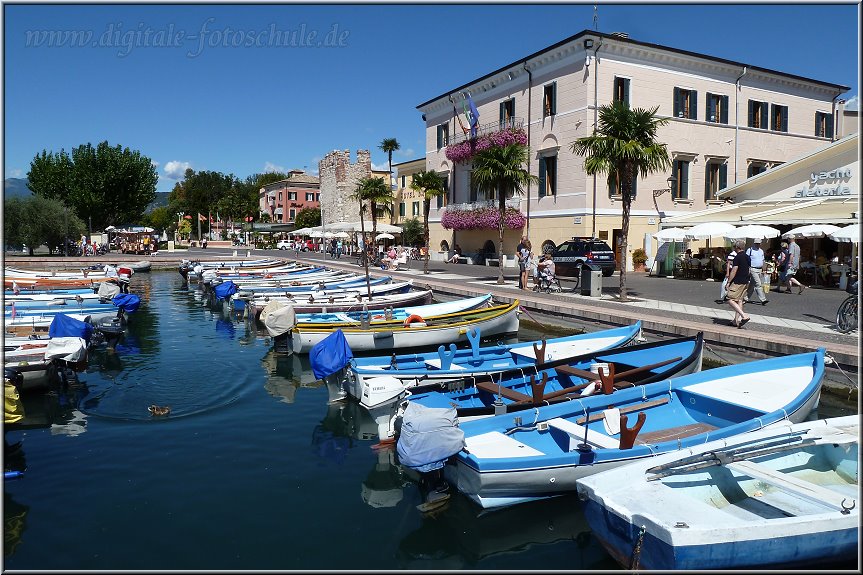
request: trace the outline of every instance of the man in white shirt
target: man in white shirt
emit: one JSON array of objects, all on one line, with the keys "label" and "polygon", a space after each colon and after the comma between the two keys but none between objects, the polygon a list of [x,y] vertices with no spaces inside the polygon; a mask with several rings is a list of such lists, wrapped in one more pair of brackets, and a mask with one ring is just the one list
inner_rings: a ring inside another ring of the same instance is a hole
[{"label": "man in white shirt", "polygon": [[765,258],[765,254],[761,248],[761,239],[755,239],[752,246],[745,250],[751,261],[750,268],[750,281],[747,290],[747,298],[751,301],[753,292],[757,295],[759,301],[762,305],[766,305],[769,301],[765,295],[762,283],[762,276]]}]

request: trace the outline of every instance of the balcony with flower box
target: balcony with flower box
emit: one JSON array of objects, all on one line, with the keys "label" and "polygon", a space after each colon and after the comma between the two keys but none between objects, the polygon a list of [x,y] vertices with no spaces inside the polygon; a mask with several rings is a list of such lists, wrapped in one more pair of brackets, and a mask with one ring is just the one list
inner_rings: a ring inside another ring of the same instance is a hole
[{"label": "balcony with flower box", "polygon": [[[441,220],[441,224],[445,229],[460,230],[485,229],[498,229],[499,219],[498,205],[496,200],[480,200],[474,203],[458,204],[451,204],[445,208]],[[505,205],[504,227],[508,229],[522,229],[526,222],[526,216],[519,211],[520,199],[514,197],[506,200]]]},{"label": "balcony with flower box", "polygon": [[491,123],[478,126],[476,132],[476,136],[472,137],[470,132],[459,134],[454,134],[445,151],[446,157],[453,162],[462,163],[468,162],[476,153],[494,146],[505,146],[513,144],[527,145],[527,137],[524,127],[524,122],[522,118],[511,118],[502,122]]}]

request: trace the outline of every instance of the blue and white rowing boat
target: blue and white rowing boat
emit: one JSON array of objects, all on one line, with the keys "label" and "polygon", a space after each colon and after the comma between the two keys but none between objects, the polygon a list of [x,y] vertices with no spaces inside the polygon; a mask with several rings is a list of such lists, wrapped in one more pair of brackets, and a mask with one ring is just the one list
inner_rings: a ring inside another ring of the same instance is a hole
[{"label": "blue and white rowing boat", "polygon": [[644,458],[688,448],[713,440],[751,432],[786,419],[792,422],[802,422],[817,404],[824,374],[824,348],[815,352],[791,355],[721,367],[654,383],[616,391],[611,396],[597,395],[542,407],[523,412],[467,421],[459,425],[465,436],[465,449],[455,454],[445,465],[445,475],[461,491],[484,507],[502,506],[574,490],[578,479]]},{"label": "blue and white rowing boat", "polygon": [[444,385],[448,382],[465,377],[487,375],[513,369],[534,369],[538,352],[542,354],[543,362],[556,362],[602,350],[628,345],[640,335],[642,323],[638,321],[632,325],[594,332],[536,341],[513,344],[498,343],[494,345],[480,346],[478,339],[469,339],[470,347],[456,350],[454,344],[448,349],[441,347],[437,351],[389,356],[356,357],[351,361],[346,380],[347,392],[361,401],[368,408],[389,403],[400,398],[406,389],[411,389],[418,385]]}]

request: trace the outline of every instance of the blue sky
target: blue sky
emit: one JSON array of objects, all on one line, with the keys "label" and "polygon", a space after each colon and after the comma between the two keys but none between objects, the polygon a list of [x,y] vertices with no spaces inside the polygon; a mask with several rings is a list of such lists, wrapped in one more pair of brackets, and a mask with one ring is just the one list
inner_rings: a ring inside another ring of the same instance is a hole
[{"label": "blue sky", "polygon": [[[382,139],[395,136],[403,148],[394,155],[393,163],[423,157],[424,127],[416,105],[515,60],[593,26],[593,4],[285,5],[5,5],[4,10],[4,177],[25,177],[33,157],[44,149],[57,151],[103,140],[136,149],[156,162],[160,177],[158,191],[170,191],[186,167],[232,173],[241,178],[267,170],[300,168],[316,173],[318,160],[333,149],[371,149],[373,165],[386,168],[386,155],[377,148]],[[632,39],[687,50],[851,87],[845,97],[856,102],[859,88],[859,13],[857,4],[675,4],[599,5],[598,31],[607,33],[623,31]],[[283,47],[269,45],[273,30],[294,33]],[[324,46],[289,45],[303,33],[305,43],[311,31]],[[243,46],[261,40],[262,46]]]}]

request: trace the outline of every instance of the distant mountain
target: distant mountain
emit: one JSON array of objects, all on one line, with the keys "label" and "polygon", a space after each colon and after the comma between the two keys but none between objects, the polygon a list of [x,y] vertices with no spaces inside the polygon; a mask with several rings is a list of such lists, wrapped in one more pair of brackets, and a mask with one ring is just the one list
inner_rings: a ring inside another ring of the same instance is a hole
[{"label": "distant mountain", "polygon": [[6,198],[17,197],[27,197],[33,194],[27,186],[28,182],[27,178],[8,178],[4,180],[4,194]]},{"label": "distant mountain", "polygon": [[156,197],[152,203],[148,205],[145,211],[150,212],[158,207],[164,207],[168,205],[168,200],[170,192],[156,192]]}]

